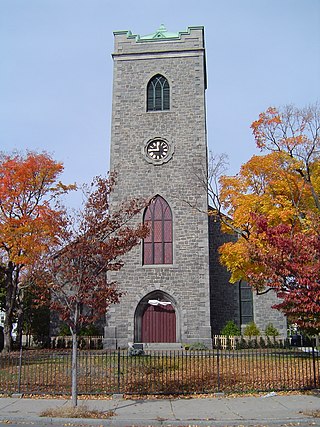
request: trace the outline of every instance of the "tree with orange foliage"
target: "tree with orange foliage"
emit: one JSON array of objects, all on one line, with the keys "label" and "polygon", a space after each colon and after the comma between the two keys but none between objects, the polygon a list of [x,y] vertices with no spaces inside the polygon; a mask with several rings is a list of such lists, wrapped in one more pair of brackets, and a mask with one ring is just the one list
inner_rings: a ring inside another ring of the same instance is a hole
[{"label": "tree with orange foliage", "polygon": [[24,275],[41,256],[45,252],[55,243],[63,233],[65,228],[64,210],[58,204],[58,196],[65,193],[74,188],[74,186],[66,186],[57,180],[63,169],[63,165],[59,162],[54,161],[48,154],[44,153],[39,154],[29,151],[26,155],[16,154],[9,155],[0,153],[0,267],[5,279],[5,321],[4,328],[5,350],[9,352],[12,348],[12,328],[13,318],[18,308],[21,314],[22,310],[18,303],[20,302]]},{"label": "tree with orange foliage", "polygon": [[[223,229],[228,232],[233,232],[239,234],[239,240],[227,243],[220,248],[221,260],[231,273],[231,283],[242,279],[246,280],[259,292],[265,292],[271,287],[284,296],[280,281],[271,281],[271,264],[267,264],[267,254],[275,250],[274,244],[261,231],[261,217],[265,222],[265,227],[278,231],[285,226],[288,239],[297,239],[304,235],[306,241],[319,238],[320,214],[320,112],[317,105],[300,110],[290,105],[280,110],[271,107],[265,112],[260,114],[259,119],[251,125],[257,146],[267,154],[254,156],[242,166],[238,175],[230,177],[224,176],[220,178],[220,193],[214,192],[211,198],[215,204],[216,210],[221,219]],[[318,288],[314,282],[313,290],[307,291],[315,297]],[[287,304],[284,311],[289,315],[292,305]],[[292,298],[298,294],[292,291]],[[305,322],[306,328],[311,325]],[[300,263],[296,258],[296,266]],[[255,280],[252,279],[255,271]],[[312,262],[317,262],[315,257]],[[261,280],[256,280],[259,275]],[[278,307],[284,309],[284,305]],[[293,317],[297,319],[296,313]],[[307,305],[303,308],[308,309]]]},{"label": "tree with orange foliage", "polygon": [[287,224],[282,224],[270,226],[265,216],[260,216],[255,218],[257,238],[248,244],[248,256],[251,260],[251,266],[247,268],[246,275],[251,285],[256,288],[260,288],[266,285],[276,291],[280,302],[273,307],[282,311],[290,318],[291,322],[296,324],[302,329],[312,334],[319,332],[320,328],[320,236],[311,232],[293,231],[291,226]]},{"label": "tree with orange foliage", "polygon": [[296,172],[295,166],[285,154],[276,152],[260,156],[253,156],[246,164],[242,165],[239,174],[234,177],[221,177],[221,184],[220,201],[227,214],[224,219],[223,230],[227,232],[231,230],[237,232],[240,237],[235,243],[229,242],[220,249],[222,261],[232,273],[231,280],[235,282],[241,279],[246,279],[245,273],[250,264],[250,259],[247,255],[247,248],[257,237],[255,219],[261,215],[267,217],[269,226],[280,224],[289,224],[293,232],[316,226],[316,210],[312,201],[312,195],[310,189]]},{"label": "tree with orange foliage", "polygon": [[148,234],[148,228],[141,224],[131,223],[132,218],[147,204],[143,201],[131,200],[111,212],[109,208],[110,195],[115,184],[114,177],[108,178],[96,177],[87,193],[87,199],[82,210],[78,214],[76,218],[70,218],[68,230],[64,237],[38,264],[38,274],[32,275],[37,284],[36,288],[40,291],[39,298],[47,302],[46,294],[50,296],[50,308],[57,311],[60,317],[69,327],[72,337],[72,405],[77,406],[77,335],[81,327],[87,324],[91,324],[105,315],[109,305],[119,302],[121,291],[115,282],[110,280],[108,273],[112,271],[118,271],[123,265],[122,257],[135,246]]},{"label": "tree with orange foliage", "polygon": [[287,106],[280,110],[274,108],[270,108],[265,112],[260,114],[259,119],[251,124],[257,147],[264,151],[279,153],[288,156],[297,174],[311,193],[314,205],[312,208],[320,211],[319,191],[320,187],[320,166],[319,162],[320,158],[320,110],[318,104],[303,109],[299,109],[293,106]]}]

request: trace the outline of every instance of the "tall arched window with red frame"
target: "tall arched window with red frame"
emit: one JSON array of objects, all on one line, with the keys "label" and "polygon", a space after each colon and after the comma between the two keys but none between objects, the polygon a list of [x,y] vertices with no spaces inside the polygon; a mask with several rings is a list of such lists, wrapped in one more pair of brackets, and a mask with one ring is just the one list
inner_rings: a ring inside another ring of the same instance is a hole
[{"label": "tall arched window with red frame", "polygon": [[144,224],[148,225],[150,230],[149,235],[143,240],[143,265],[164,264],[173,264],[173,248],[172,217],[172,213],[169,205],[161,196],[157,195],[146,209],[143,217]]}]

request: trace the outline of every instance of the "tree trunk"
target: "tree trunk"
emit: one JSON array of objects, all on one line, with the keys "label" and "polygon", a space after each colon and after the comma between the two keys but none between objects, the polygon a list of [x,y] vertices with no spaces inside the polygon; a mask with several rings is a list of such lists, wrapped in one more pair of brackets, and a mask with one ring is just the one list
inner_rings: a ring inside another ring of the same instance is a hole
[{"label": "tree trunk", "polygon": [[20,300],[19,305],[17,312],[17,331],[16,346],[20,349],[22,346],[23,326],[23,320],[24,315],[23,310],[22,303]]},{"label": "tree trunk", "polygon": [[4,335],[4,352],[10,352],[12,348],[12,321],[10,316],[6,314],[5,317],[3,333]]},{"label": "tree trunk", "polygon": [[23,331],[24,313],[24,290],[17,287],[16,304],[17,330],[16,345],[19,350],[22,346]]},{"label": "tree trunk", "polygon": [[17,270],[14,278],[15,265],[11,262],[9,262],[5,270],[5,287],[6,291],[5,300],[5,310],[4,333],[4,351],[9,353],[12,349],[12,322],[14,309],[16,301],[17,286],[18,280],[18,272]]},{"label": "tree trunk", "polygon": [[73,331],[72,332],[72,406],[75,407],[77,406],[77,355],[77,333]]}]

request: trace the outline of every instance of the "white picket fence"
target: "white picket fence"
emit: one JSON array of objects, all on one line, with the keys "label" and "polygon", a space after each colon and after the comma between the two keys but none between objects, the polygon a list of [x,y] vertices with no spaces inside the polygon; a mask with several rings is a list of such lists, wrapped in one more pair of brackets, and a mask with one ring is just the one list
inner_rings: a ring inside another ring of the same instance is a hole
[{"label": "white picket fence", "polygon": [[229,348],[234,350],[237,346],[237,342],[238,344],[242,339],[247,342],[257,340],[258,345],[261,337],[264,341],[267,345],[268,339],[271,340],[269,341],[277,343],[281,340],[283,341],[283,337],[279,336],[280,337],[269,337],[263,335],[259,336],[251,336],[253,337],[245,336],[234,336],[214,335],[213,338],[213,345],[216,349],[219,345],[220,348],[225,349]]}]

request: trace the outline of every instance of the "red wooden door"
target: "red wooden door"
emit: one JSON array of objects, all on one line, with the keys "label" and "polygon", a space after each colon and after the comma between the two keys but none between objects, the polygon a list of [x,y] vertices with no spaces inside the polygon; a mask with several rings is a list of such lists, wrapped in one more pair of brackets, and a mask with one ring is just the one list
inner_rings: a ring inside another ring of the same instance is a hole
[{"label": "red wooden door", "polygon": [[157,305],[157,306],[150,305],[149,304],[142,317],[142,342],[148,343],[155,342],[176,342],[176,318],[175,311],[171,304],[166,306]]}]

